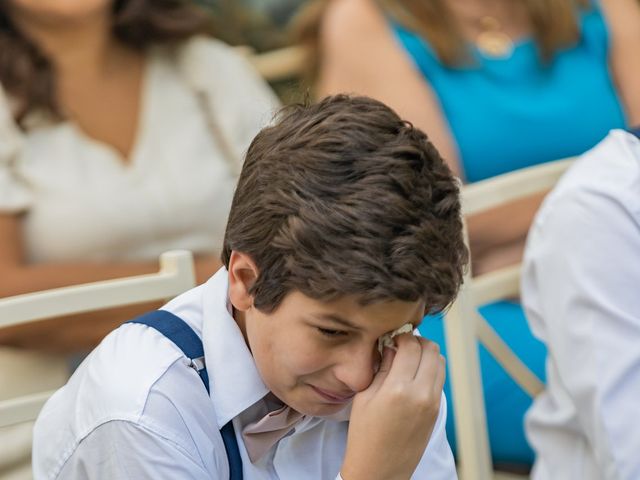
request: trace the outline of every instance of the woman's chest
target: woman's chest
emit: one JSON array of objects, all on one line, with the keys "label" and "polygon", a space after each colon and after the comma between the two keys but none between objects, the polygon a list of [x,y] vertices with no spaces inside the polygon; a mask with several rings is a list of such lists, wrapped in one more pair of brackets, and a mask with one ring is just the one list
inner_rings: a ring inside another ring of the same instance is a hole
[{"label": "woman's chest", "polygon": [[204,114],[198,109],[179,110],[176,104],[174,120],[160,122],[143,132],[131,164],[124,164],[118,153],[105,144],[88,139],[71,124],[60,125],[54,130],[33,133],[26,140],[18,172],[31,189],[32,205],[23,221],[28,254],[33,261],[129,258],[152,257],[169,248],[203,249],[209,243],[209,251],[218,247],[236,180],[230,159],[226,158],[209,130]]}]

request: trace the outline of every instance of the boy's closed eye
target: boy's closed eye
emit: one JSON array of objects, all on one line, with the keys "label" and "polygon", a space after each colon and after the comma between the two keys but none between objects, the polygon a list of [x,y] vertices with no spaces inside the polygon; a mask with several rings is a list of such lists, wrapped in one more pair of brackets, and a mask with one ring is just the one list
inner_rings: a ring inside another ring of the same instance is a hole
[{"label": "boy's closed eye", "polygon": [[330,328],[316,327],[319,332],[323,335],[330,338],[339,338],[347,336],[349,332],[342,330],[332,329]]},{"label": "boy's closed eye", "polygon": [[351,333],[359,329],[342,316],[332,313],[320,313],[318,314],[312,314],[309,323],[323,336],[333,340],[344,339],[350,336]]}]

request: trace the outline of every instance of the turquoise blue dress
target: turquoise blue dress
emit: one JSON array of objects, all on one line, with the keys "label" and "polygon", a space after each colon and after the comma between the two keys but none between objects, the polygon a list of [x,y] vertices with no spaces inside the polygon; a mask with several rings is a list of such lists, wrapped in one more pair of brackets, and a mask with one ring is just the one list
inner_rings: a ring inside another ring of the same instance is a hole
[{"label": "turquoise blue dress", "polygon": [[[468,66],[452,68],[442,65],[430,47],[422,38],[396,24],[392,24],[396,37],[434,90],[459,149],[462,168],[467,181],[473,182],[532,165],[580,154],[595,145],[613,128],[626,128],[626,120],[608,68],[608,31],[598,5],[580,15],[581,37],[576,45],[558,52],[549,64],[541,64],[534,41],[528,40],[517,43],[509,59],[493,59],[484,57],[474,50],[474,62]],[[523,419],[531,401],[485,350],[481,349],[481,363],[492,453],[496,462],[531,464],[534,454],[525,440]],[[530,334],[521,306],[514,302],[500,302],[480,308],[480,312],[536,374],[544,379],[545,347]],[[427,317],[420,329],[423,335],[439,343],[446,356],[441,317]],[[455,451],[455,436],[449,382],[444,386],[449,401],[447,433]]]},{"label": "turquoise blue dress", "polygon": [[578,44],[557,53],[550,65],[543,65],[540,61],[535,44],[531,39],[516,43],[512,56],[507,59],[489,59],[474,50],[475,62],[470,66],[451,68],[443,66],[427,43],[417,35],[397,25],[392,25],[397,38],[432,87],[439,101],[459,150],[466,181],[473,182],[514,170],[556,159],[577,155],[587,150],[604,138],[610,129],[626,127],[625,117],[608,69],[608,31],[600,11],[595,7],[581,15],[582,36]]}]

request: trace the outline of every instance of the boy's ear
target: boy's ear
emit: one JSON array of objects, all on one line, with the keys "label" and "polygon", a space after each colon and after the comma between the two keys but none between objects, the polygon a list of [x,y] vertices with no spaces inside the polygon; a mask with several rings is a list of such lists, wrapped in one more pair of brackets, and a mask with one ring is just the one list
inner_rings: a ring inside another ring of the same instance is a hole
[{"label": "boy's ear", "polygon": [[253,296],[248,293],[250,289],[258,278],[258,270],[254,262],[249,255],[236,251],[232,251],[229,261],[228,276],[229,274],[229,298],[234,308],[240,311],[245,311],[253,306]]}]

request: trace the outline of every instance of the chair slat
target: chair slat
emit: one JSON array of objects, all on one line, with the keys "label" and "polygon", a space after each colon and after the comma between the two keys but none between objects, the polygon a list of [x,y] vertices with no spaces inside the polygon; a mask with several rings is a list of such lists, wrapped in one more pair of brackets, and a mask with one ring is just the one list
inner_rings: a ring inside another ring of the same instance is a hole
[{"label": "chair slat", "polygon": [[[0,327],[7,327],[55,317],[99,310],[138,303],[171,298],[187,290],[195,285],[193,257],[190,251],[171,251],[160,255],[160,269],[158,273],[136,276],[55,289],[0,299]],[[0,427],[15,425],[35,419],[47,399],[53,394],[54,390],[47,390],[10,398],[11,392],[0,402]],[[3,389],[13,389],[13,395],[20,395],[16,390],[23,389],[24,385],[19,388],[10,382]],[[36,371],[32,382],[35,387],[42,389],[41,378],[36,375]]]},{"label": "chair slat", "polygon": [[476,315],[476,327],[478,339],[505,370],[523,389],[529,396],[534,397],[540,393],[544,388],[544,384],[520,359],[509,347],[495,331],[480,315]]},{"label": "chair slat", "polygon": [[462,202],[464,216],[473,215],[522,198],[551,189],[575,159],[565,159],[519,170],[464,186],[462,190]]},{"label": "chair slat", "polygon": [[274,82],[299,77],[304,70],[308,55],[307,50],[301,46],[291,46],[263,53],[247,55],[249,60],[264,79],[269,82]]},{"label": "chair slat", "polygon": [[473,278],[472,287],[472,295],[474,302],[478,305],[482,305],[496,301],[511,298],[518,298],[520,289],[519,286],[521,270],[521,265],[515,265],[509,267],[484,274]]},{"label": "chair slat", "polygon": [[[458,469],[462,480],[490,480],[492,471],[488,435],[486,428],[486,417],[475,332],[468,322],[469,315],[473,315],[474,306],[461,301],[456,301],[446,315],[445,337],[447,348],[447,355],[455,415],[455,421],[458,455]],[[467,288],[468,282],[464,283],[462,289]],[[462,292],[462,298],[466,298]]]},{"label": "chair slat", "polygon": [[156,273],[53,289],[0,299],[0,329],[19,324],[78,313],[99,310],[168,298],[188,289],[196,283],[191,253],[186,251],[173,251],[164,253],[160,258],[160,271]]},{"label": "chair slat", "polygon": [[[517,265],[472,278],[470,272],[465,276],[465,283],[452,307],[445,316],[445,336],[447,344],[449,372],[452,390],[458,446],[458,464],[462,480],[484,480],[500,477],[492,470],[478,352],[478,342],[482,343],[507,372],[529,395],[534,396],[543,389],[542,383],[477,312],[477,306],[508,298],[518,298],[519,291],[520,265]],[[566,159],[532,167],[464,186],[461,191],[463,215],[465,219],[465,243],[469,245],[466,229],[466,217],[486,211],[538,193],[543,193],[551,189],[574,160]]]},{"label": "chair slat", "polygon": [[5,427],[34,420],[46,402],[56,391],[51,389],[50,391],[40,392],[34,394],[22,396],[2,401],[0,401],[0,427]]}]

